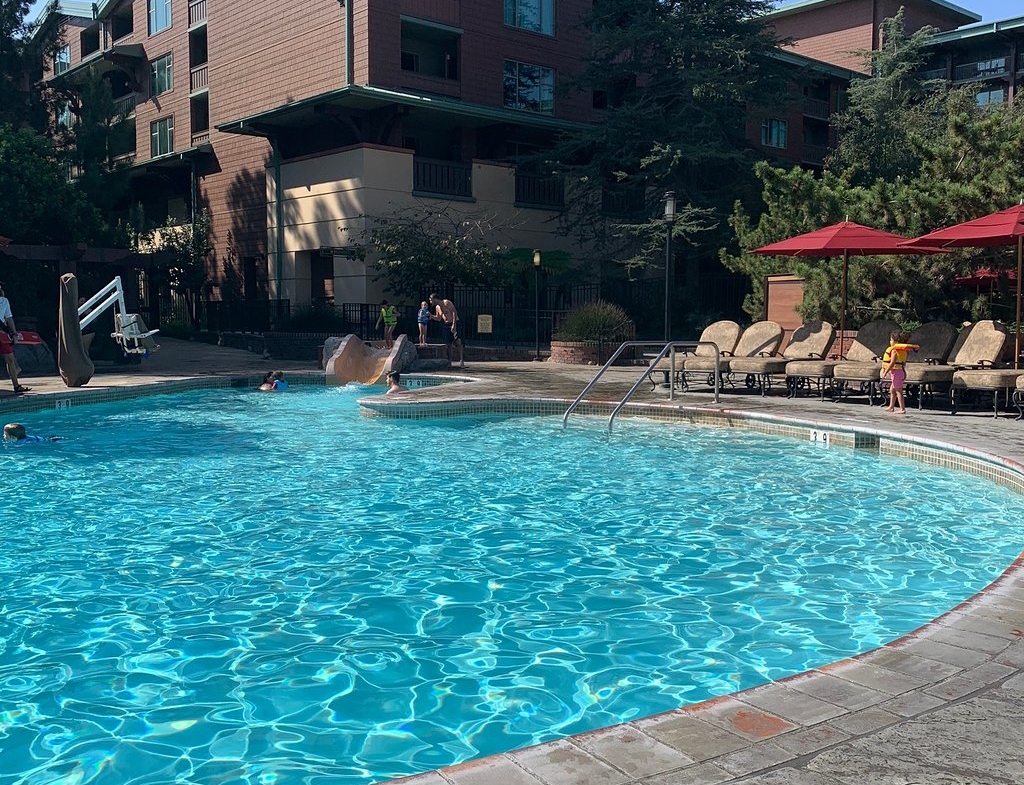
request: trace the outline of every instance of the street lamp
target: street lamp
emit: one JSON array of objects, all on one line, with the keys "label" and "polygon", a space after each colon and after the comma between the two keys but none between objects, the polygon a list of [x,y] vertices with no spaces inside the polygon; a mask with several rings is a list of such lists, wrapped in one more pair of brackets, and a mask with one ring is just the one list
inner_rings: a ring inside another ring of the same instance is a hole
[{"label": "street lamp", "polygon": [[533,254],[533,265],[535,273],[535,360],[540,360],[540,301],[539,276],[542,260],[541,250],[534,249]]},{"label": "street lamp", "polygon": [[665,265],[664,312],[664,340],[667,344],[670,339],[670,301],[672,261],[672,243],[673,225],[676,218],[676,196],[674,191],[667,191],[664,195],[664,219],[666,224]]}]

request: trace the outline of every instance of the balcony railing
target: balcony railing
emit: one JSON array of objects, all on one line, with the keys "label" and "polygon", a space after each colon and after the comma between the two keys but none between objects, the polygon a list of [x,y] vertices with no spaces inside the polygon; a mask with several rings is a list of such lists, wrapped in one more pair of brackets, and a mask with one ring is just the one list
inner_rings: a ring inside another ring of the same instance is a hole
[{"label": "balcony railing", "polygon": [[135,112],[136,102],[136,93],[131,93],[124,96],[114,99],[114,108],[115,116],[122,118],[127,118],[133,116]]},{"label": "balcony railing", "polygon": [[464,197],[472,197],[472,169],[470,165],[458,162],[445,161],[414,157],[414,180],[413,187],[415,191]]},{"label": "balcony railing", "polygon": [[564,190],[564,184],[561,178],[526,173],[517,171],[515,177],[515,203],[560,208],[565,205]]},{"label": "balcony railing", "polygon": [[1024,51],[1023,53],[1018,54],[1016,66],[1018,73],[1024,72]]},{"label": "balcony railing", "polygon": [[1000,57],[982,61],[957,65],[954,69],[954,80],[959,81],[965,81],[993,77],[1007,74],[1009,71],[1008,58]]},{"label": "balcony railing", "polygon": [[190,69],[190,91],[194,93],[208,88],[208,64],[203,64]]},{"label": "balcony railing", "polygon": [[818,99],[805,97],[803,112],[805,116],[820,119],[828,119],[830,115],[830,107],[828,99]]},{"label": "balcony railing", "polygon": [[808,144],[805,143],[802,148],[801,159],[803,163],[820,166],[824,164],[828,150],[827,146]]},{"label": "balcony railing", "polygon": [[188,23],[190,28],[191,27],[207,20],[207,0],[190,0],[188,10]]},{"label": "balcony railing", "polygon": [[947,73],[946,68],[942,67],[918,72],[917,76],[919,80],[924,81],[945,80]]},{"label": "balcony railing", "polygon": [[210,139],[210,131],[208,130],[197,131],[191,134],[191,144],[194,146],[209,143]]}]

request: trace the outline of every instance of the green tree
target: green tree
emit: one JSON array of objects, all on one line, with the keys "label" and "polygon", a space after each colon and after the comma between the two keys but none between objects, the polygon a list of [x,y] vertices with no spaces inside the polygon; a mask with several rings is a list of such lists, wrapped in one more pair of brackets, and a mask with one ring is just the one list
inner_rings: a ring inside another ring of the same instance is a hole
[{"label": "green tree", "polygon": [[857,184],[870,185],[880,178],[891,180],[912,177],[919,173],[924,154],[917,141],[928,134],[941,128],[944,97],[937,89],[938,83],[920,79],[921,69],[927,59],[925,44],[936,28],[924,27],[913,33],[906,32],[903,8],[895,16],[885,20],[881,26],[882,47],[874,51],[861,50],[860,54],[872,77],[854,80],[848,88],[848,108],[832,119],[838,139],[843,140],[828,162],[828,168]]},{"label": "green tree", "polygon": [[468,213],[447,205],[439,209],[426,205],[418,209],[406,209],[390,215],[371,217],[372,225],[365,238],[371,251],[375,254],[379,280],[385,280],[387,291],[402,296],[407,295],[418,296],[424,286],[449,284],[501,286],[514,284],[518,275],[533,263],[514,249],[495,243],[493,237],[505,227],[496,223],[493,216],[482,212]]},{"label": "green tree", "polygon": [[172,290],[183,298],[187,308],[192,329],[198,330],[201,323],[201,302],[211,292],[212,282],[208,270],[208,263],[214,251],[211,236],[211,214],[206,208],[197,214],[193,223],[183,225],[171,220],[156,229],[139,233],[134,239],[133,250],[156,253],[158,258],[167,259],[159,270],[154,271],[154,282],[165,280]]},{"label": "green tree", "polygon": [[[590,243],[629,268],[661,264],[665,230],[660,199],[665,191],[674,191],[679,204],[675,235],[690,243],[720,224],[738,190],[750,187],[750,167],[756,157],[745,138],[747,112],[768,102],[784,102],[787,88],[774,37],[761,18],[773,5],[763,0],[596,0],[591,18],[586,21],[592,48],[587,64],[567,88],[596,96],[608,104],[602,121],[565,135],[546,158],[550,169],[565,175],[571,195],[563,226],[581,242]],[[627,208],[610,220],[602,209],[616,206]],[[685,241],[675,245],[692,260],[694,249]],[[706,248],[716,243],[714,233],[703,236]]]},{"label": "green tree", "polygon": [[0,231],[21,243],[67,244],[94,240],[101,222],[98,212],[68,180],[66,171],[58,162],[52,144],[46,139],[28,128],[16,129],[9,125],[0,125]]},{"label": "green tree", "polygon": [[[33,90],[33,83],[41,77],[39,65],[44,59],[51,59],[58,48],[63,45],[62,31],[56,26],[35,37],[36,25],[26,20],[34,3],[30,0],[0,0],[0,124],[6,123],[18,128],[29,126],[41,131],[46,127],[47,116],[38,91]],[[57,2],[53,0],[39,17],[45,17],[56,8]]]}]

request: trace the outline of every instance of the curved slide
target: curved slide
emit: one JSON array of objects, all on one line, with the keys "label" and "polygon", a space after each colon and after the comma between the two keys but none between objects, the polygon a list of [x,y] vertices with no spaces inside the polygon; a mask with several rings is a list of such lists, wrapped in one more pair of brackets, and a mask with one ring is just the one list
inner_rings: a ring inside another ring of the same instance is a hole
[{"label": "curved slide", "polygon": [[89,382],[95,371],[95,367],[84,345],[78,313],[78,287],[75,275],[68,273],[60,277],[60,301],[58,327],[57,365],[64,383],[69,387],[81,387]]},{"label": "curved slide", "polygon": [[405,335],[397,336],[393,348],[386,350],[375,350],[365,344],[360,337],[354,334],[349,334],[343,338],[331,357],[325,360],[325,375],[341,384],[354,382],[369,385],[382,383],[386,372],[390,370],[393,358],[399,355],[403,343],[408,340]]}]

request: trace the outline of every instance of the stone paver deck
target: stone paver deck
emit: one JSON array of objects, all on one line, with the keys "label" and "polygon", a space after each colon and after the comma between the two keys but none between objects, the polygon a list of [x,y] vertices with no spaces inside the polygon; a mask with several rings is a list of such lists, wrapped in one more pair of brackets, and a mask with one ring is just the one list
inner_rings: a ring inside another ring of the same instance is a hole
[{"label": "stone paver deck", "polygon": [[[721,782],[748,785],[932,785],[1011,785],[1024,780],[1024,563],[1021,559],[981,594],[907,637],[855,658],[729,696],[625,724],[404,779],[401,785],[713,785]],[[703,388],[668,402],[666,390],[643,384],[635,400],[667,406],[693,406],[710,411],[754,413],[821,424],[855,427],[955,445],[1004,457],[1009,463],[1024,465],[1024,424],[1007,413],[995,419],[987,405],[952,416],[938,408],[894,416],[855,398],[836,404],[811,398],[785,399],[778,390],[764,399],[748,390],[727,391],[717,405]],[[164,339],[159,353],[130,370],[96,376],[85,389],[115,389],[209,374],[254,378],[272,367],[290,372],[315,371],[311,364],[268,361],[246,352]],[[573,399],[593,376],[595,369],[528,363],[470,363],[462,374],[480,380],[476,384],[423,389],[410,394],[409,400],[442,400],[454,398],[516,398]],[[47,394],[74,395],[57,377],[24,379],[34,390],[27,396],[11,397],[0,380],[0,413],[54,405]],[[636,377],[636,369],[616,369],[588,397],[616,402]]]}]

